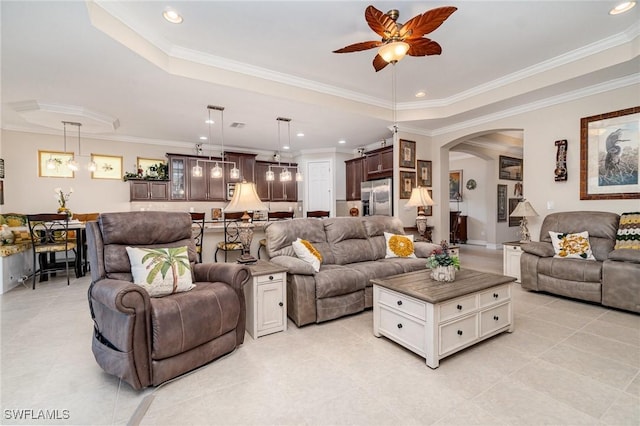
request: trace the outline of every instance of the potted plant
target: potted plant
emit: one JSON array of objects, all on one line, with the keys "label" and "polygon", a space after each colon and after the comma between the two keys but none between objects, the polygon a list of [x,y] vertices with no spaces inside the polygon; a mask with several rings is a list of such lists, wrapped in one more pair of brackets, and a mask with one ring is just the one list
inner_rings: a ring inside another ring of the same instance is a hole
[{"label": "potted plant", "polygon": [[440,245],[442,246],[435,250],[427,259],[427,267],[431,269],[431,278],[437,281],[447,282],[451,282],[455,280],[455,271],[461,268],[458,256],[450,256],[447,242],[443,240]]}]

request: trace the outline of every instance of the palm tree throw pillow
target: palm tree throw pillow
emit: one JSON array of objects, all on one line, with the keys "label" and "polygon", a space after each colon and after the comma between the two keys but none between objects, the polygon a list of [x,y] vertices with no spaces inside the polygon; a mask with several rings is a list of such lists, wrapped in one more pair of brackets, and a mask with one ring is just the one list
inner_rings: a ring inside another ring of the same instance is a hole
[{"label": "palm tree throw pillow", "polygon": [[193,284],[187,246],[168,248],[142,248],[126,247],[131,265],[131,270],[135,284],[144,288],[151,297],[160,297],[175,293],[188,291],[196,286]]}]

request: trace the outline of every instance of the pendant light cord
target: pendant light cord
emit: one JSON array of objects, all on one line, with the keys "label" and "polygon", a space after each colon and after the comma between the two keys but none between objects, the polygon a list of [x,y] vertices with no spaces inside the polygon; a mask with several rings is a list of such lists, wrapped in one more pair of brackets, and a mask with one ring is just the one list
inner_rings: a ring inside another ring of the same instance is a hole
[{"label": "pendant light cord", "polygon": [[397,119],[397,104],[396,81],[396,72],[395,61],[392,65],[392,106],[393,110],[392,114],[393,122],[393,135],[397,134],[398,130]]}]

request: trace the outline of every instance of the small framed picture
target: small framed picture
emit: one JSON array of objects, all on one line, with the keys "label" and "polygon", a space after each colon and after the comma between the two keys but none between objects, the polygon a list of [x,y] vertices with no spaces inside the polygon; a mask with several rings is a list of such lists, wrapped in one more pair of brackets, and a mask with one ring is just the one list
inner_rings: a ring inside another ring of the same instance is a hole
[{"label": "small framed picture", "polygon": [[432,162],[425,160],[417,160],[417,182],[418,186],[427,187],[432,187]]},{"label": "small framed picture", "polygon": [[411,195],[412,190],[415,186],[416,178],[416,172],[410,172],[400,171],[400,199],[409,199]]},{"label": "small framed picture", "polygon": [[404,168],[408,168],[415,169],[416,165],[416,142],[400,139],[399,144],[399,152],[400,154],[399,167]]},{"label": "small framed picture", "polygon": [[96,171],[92,172],[92,179],[122,179],[122,165],[123,161],[122,156],[112,156],[95,154],[91,154],[92,161],[96,163],[97,166]]},{"label": "small framed picture", "polygon": [[463,174],[462,170],[453,170],[449,172],[449,201],[462,201],[462,184]]},{"label": "small framed picture", "polygon": [[508,214],[507,199],[507,190],[508,186],[503,184],[497,184],[497,222],[506,222]]},{"label": "small framed picture", "polygon": [[67,163],[75,157],[73,153],[58,152],[56,151],[42,151],[38,150],[38,177],[74,178],[74,172],[67,167]]},{"label": "small framed picture", "polygon": [[500,155],[499,158],[499,179],[510,180],[514,180],[521,181],[523,178],[523,163],[522,159],[504,156]]},{"label": "small framed picture", "polygon": [[158,164],[165,164],[167,160],[159,159],[153,159],[147,158],[137,157],[137,161],[138,173],[141,169],[143,176],[156,177],[158,176],[158,171],[154,170]]}]

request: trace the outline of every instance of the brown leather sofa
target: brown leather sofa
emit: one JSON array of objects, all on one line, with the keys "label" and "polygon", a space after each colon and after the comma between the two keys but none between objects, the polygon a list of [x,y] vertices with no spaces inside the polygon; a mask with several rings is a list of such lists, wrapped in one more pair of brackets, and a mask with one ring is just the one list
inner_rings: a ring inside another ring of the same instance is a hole
[{"label": "brown leather sofa", "polygon": [[[597,303],[607,306],[640,313],[640,250],[624,249],[614,249],[619,221],[619,215],[611,212],[585,211],[561,212],[550,214],[544,218],[541,228],[539,241],[522,244],[523,252],[520,259],[522,288],[530,290],[546,292]],[[590,243],[595,260],[567,259],[555,258],[549,231],[568,233],[588,231]]]},{"label": "brown leather sofa", "polygon": [[[246,311],[243,287],[251,277],[248,268],[235,264],[196,264],[197,254],[192,237],[190,213],[170,212],[124,212],[101,214],[98,222],[87,222],[88,255],[91,266],[92,282],[88,294],[91,313],[95,324],[92,348],[97,363],[108,373],[119,377],[136,389],[159,384],[203,365],[233,350],[244,341]],[[133,283],[130,263],[126,250],[126,246],[139,247],[174,247],[187,246],[195,289],[162,297],[150,297],[145,289]]]},{"label": "brown leather sofa", "polygon": [[[302,218],[270,223],[265,228],[267,250],[271,262],[287,268],[287,302],[288,316],[299,326],[315,322],[322,322],[358,312],[371,307],[373,303],[371,279],[380,278],[426,268],[426,258],[439,246],[431,243],[419,242],[414,243],[416,258],[385,258],[386,248],[384,233],[404,234],[403,224],[398,218],[386,216],[370,216],[366,217],[338,217],[325,219]],[[308,240],[321,253],[323,260],[319,272],[315,272],[312,266],[296,256],[292,243],[297,238]]]}]

